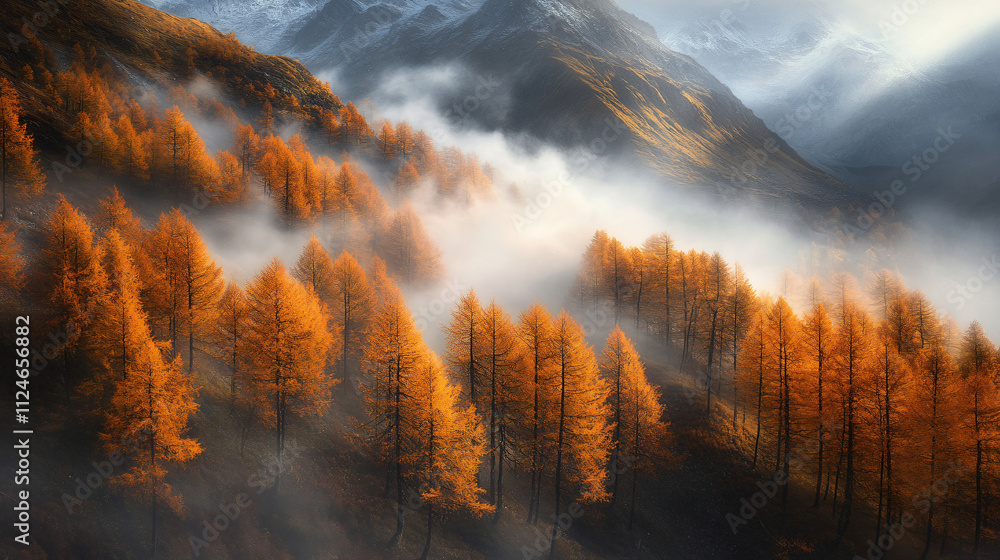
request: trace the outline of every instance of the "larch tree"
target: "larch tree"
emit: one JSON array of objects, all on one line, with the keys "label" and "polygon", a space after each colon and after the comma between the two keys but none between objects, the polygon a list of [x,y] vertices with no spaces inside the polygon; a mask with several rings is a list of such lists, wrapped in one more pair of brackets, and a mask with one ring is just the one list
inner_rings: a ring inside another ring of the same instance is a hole
[{"label": "larch tree", "polygon": [[0,78],[0,192],[0,219],[5,219],[7,214],[8,185],[14,194],[37,195],[44,189],[45,176],[41,169],[37,152],[34,147],[33,137],[27,132],[27,126],[20,121],[24,113],[20,104],[19,95],[7,78]]},{"label": "larch tree", "polygon": [[806,422],[815,432],[817,440],[815,493],[812,507],[819,507],[824,464],[826,458],[825,441],[829,439],[828,426],[832,413],[828,386],[824,387],[824,382],[829,383],[829,371],[831,367],[833,327],[832,322],[822,303],[817,301],[810,312],[803,319],[802,337],[806,362],[807,379],[815,376],[815,386],[806,389],[811,402],[804,403]]},{"label": "larch tree", "polygon": [[247,346],[247,317],[248,309],[246,295],[243,289],[236,283],[228,282],[218,304],[218,319],[215,324],[213,337],[215,353],[217,359],[227,365],[230,371],[230,391],[231,399],[235,398],[239,380],[246,374],[245,368],[249,357],[250,350]]},{"label": "larch tree", "polygon": [[[802,357],[801,325],[794,312],[784,298],[780,298],[765,311],[765,326],[764,333],[777,376],[779,412],[777,455],[780,459],[780,464],[776,467],[790,477],[790,463],[792,451],[792,430],[793,426],[792,403],[793,393],[792,388],[798,385],[799,368]],[[788,483],[782,486],[782,510],[787,512]]]},{"label": "larch tree", "polygon": [[434,516],[461,513],[478,517],[492,510],[491,506],[480,500],[484,490],[477,485],[478,466],[485,449],[483,429],[477,420],[475,408],[471,405],[462,408],[459,402],[459,388],[449,383],[447,374],[439,359],[428,348],[409,381],[407,391],[410,395],[413,412],[413,427],[412,450],[409,455],[415,481],[420,483],[420,497],[427,510],[427,530],[425,543],[420,559],[427,560],[430,550]]},{"label": "larch tree", "polygon": [[[554,488],[555,492],[554,505],[557,516],[563,504],[563,486],[568,483],[578,488],[577,498],[585,504],[607,500],[605,469],[610,447],[610,428],[607,422],[606,385],[599,377],[597,362],[592,349],[586,342],[582,330],[566,311],[562,311],[554,326],[554,347],[559,390],[555,452]],[[550,547],[550,557],[555,558],[558,530],[553,528]]]},{"label": "larch tree", "polygon": [[988,488],[989,465],[995,463],[998,443],[1000,443],[1000,391],[997,386],[997,351],[980,324],[976,322],[969,327],[963,338],[959,366],[963,379],[960,402],[964,403],[962,414],[964,428],[968,431],[975,479],[975,526],[973,538],[973,555],[978,554],[983,538],[987,504],[991,501]]},{"label": "larch tree", "polygon": [[365,409],[369,420],[363,429],[368,448],[385,468],[387,495],[395,474],[397,523],[393,539],[396,543],[401,538],[405,517],[404,499],[406,468],[414,431],[419,427],[419,417],[411,400],[414,395],[413,385],[418,378],[425,361],[427,349],[409,311],[398,292],[389,291],[380,298],[380,305],[372,317],[364,350],[364,368],[369,380],[363,388]]},{"label": "larch tree", "polygon": [[496,523],[503,506],[503,484],[504,464],[513,463],[516,456],[516,431],[522,410],[524,349],[509,316],[494,300],[482,312],[482,319],[478,325],[482,351],[480,365],[476,372],[481,390],[477,393],[473,403],[484,417],[489,440],[487,449],[490,462],[488,494],[490,503],[496,507],[497,515],[494,519]]},{"label": "larch tree", "polygon": [[625,378],[629,376],[636,377],[635,369],[642,370],[643,368],[635,348],[617,325],[607,339],[606,345],[599,359],[599,367],[610,388],[608,403],[611,414],[609,419],[612,427],[611,473],[614,473],[610,495],[610,503],[613,507],[617,497],[618,485],[617,473],[622,462],[623,426]]},{"label": "larch tree", "polygon": [[99,201],[99,210],[94,220],[96,225],[106,231],[117,231],[124,241],[130,244],[135,244],[141,242],[143,231],[140,220],[133,213],[116,187],[112,187],[112,192],[108,197]]},{"label": "larch tree", "polygon": [[670,351],[672,322],[671,310],[674,304],[671,290],[674,282],[673,273],[674,247],[673,242],[669,235],[662,233],[650,237],[643,243],[643,249],[647,257],[647,263],[649,282],[649,296],[647,300],[653,309],[651,316],[656,321],[668,352]]},{"label": "larch tree", "polygon": [[531,475],[531,490],[529,498],[528,522],[537,522],[541,497],[541,489],[545,468],[552,453],[556,436],[555,410],[558,404],[559,390],[556,363],[555,331],[551,315],[539,302],[519,315],[518,332],[526,352],[525,361],[526,371],[523,380],[525,397],[530,409],[525,412],[523,426],[523,447],[530,450],[528,469]]},{"label": "larch tree", "polygon": [[[248,390],[261,409],[271,411],[276,440],[276,452],[279,463],[284,449],[288,412],[301,416],[321,413],[328,405],[329,388],[332,382],[325,373],[325,367],[334,347],[333,338],[327,329],[327,316],[322,304],[316,296],[292,278],[280,261],[272,258],[246,287],[247,306],[246,341],[249,352]],[[280,482],[280,474],[275,482],[276,489]]]},{"label": "larch tree", "polygon": [[411,204],[407,201],[402,208],[397,211],[390,221],[386,234],[383,238],[383,249],[380,254],[384,255],[390,270],[407,284],[427,284],[442,277],[444,269],[440,251],[433,240],[425,230],[419,216]]},{"label": "larch tree", "polygon": [[760,454],[762,431],[764,419],[765,389],[766,385],[765,378],[770,375],[769,348],[767,339],[765,335],[765,318],[762,310],[758,310],[751,321],[751,325],[743,342],[739,358],[739,365],[737,381],[743,389],[739,392],[747,403],[743,408],[744,412],[744,425],[746,421],[746,410],[751,407],[756,416],[755,426],[754,449],[752,464],[752,468],[756,468]]},{"label": "larch tree", "polygon": [[179,358],[169,362],[165,360],[155,342],[148,337],[141,341],[124,377],[116,386],[106,417],[105,430],[102,435],[108,447],[113,450],[123,441],[135,441],[139,444],[135,459],[127,470],[110,478],[111,484],[122,487],[142,501],[148,500],[151,505],[151,550],[155,557],[158,507],[163,504],[179,514],[183,506],[182,500],[165,481],[168,464],[184,463],[201,453],[201,447],[196,439],[185,437],[190,416],[199,409],[194,399],[196,392],[188,378],[180,372],[182,365]]},{"label": "larch tree", "polygon": [[18,256],[21,246],[17,241],[13,232],[8,232],[8,222],[0,220],[0,303],[6,306],[14,303],[22,284],[21,270],[23,265],[23,260]]},{"label": "larch tree", "polygon": [[114,132],[118,141],[118,156],[116,164],[117,170],[129,180],[144,180],[148,178],[148,153],[149,148],[147,144],[148,136],[138,133],[135,129],[132,121],[127,114],[122,114],[114,126]]},{"label": "larch tree", "polygon": [[[131,249],[117,230],[110,230],[102,243],[102,254],[107,282],[107,291],[98,301],[92,330],[96,354],[103,368],[109,375],[98,376],[101,381],[117,381],[125,378],[133,361],[151,335],[140,298],[141,284],[133,265]],[[96,403],[103,403],[103,399],[97,398]],[[106,387],[95,387],[103,392]]]},{"label": "larch tree", "polygon": [[[873,342],[874,327],[870,316],[857,304],[848,299],[842,301],[840,309],[841,321],[835,332],[833,348],[833,371],[834,389],[841,411],[840,417],[841,433],[841,449],[837,470],[839,483],[842,463],[844,484],[843,491],[843,503],[837,523],[837,539],[842,539],[850,525],[851,517],[854,512],[858,477],[861,469],[857,465],[862,436],[862,400],[873,378]],[[837,492],[835,488],[834,503],[836,507]]]},{"label": "larch tree", "polygon": [[179,333],[186,331],[188,340],[188,372],[193,371],[195,342],[196,338],[207,333],[215,321],[215,307],[225,288],[221,269],[213,260],[194,225],[190,223],[180,210],[175,208],[168,214],[163,214],[147,238],[147,249],[158,270],[158,275],[166,289],[159,300],[161,312],[169,319],[171,339],[176,348]]},{"label": "larch tree", "polygon": [[292,276],[308,288],[315,292],[322,302],[330,303],[334,297],[334,262],[317,238],[314,235],[303,249],[292,270]]},{"label": "larch tree", "polygon": [[[605,352],[605,361],[608,357],[608,350],[620,345],[622,352],[612,351],[613,357],[623,361],[622,374],[616,383],[617,393],[613,398],[617,419],[616,426],[615,453],[628,458],[632,477],[628,530],[633,530],[640,473],[654,475],[664,458],[664,448],[668,435],[667,431],[669,424],[663,420],[664,411],[661,403],[659,390],[649,383],[641,360],[631,343],[620,331],[616,330],[612,334]],[[617,479],[623,471],[620,466],[612,471],[617,487]]]},{"label": "larch tree", "polygon": [[[90,321],[96,300],[105,290],[106,278],[101,262],[100,247],[94,243],[94,236],[89,221],[61,195],[55,210],[51,213],[45,228],[45,245],[38,268],[39,281],[34,284],[36,289],[42,290],[41,299],[46,300],[53,306],[53,332],[67,332],[67,342],[62,350],[66,374],[70,373],[72,358],[84,326]],[[65,377],[66,389],[70,389],[70,379]]]},{"label": "larch tree", "polygon": [[452,319],[445,329],[447,341],[446,361],[452,366],[460,378],[467,379],[466,396],[470,402],[477,402],[477,388],[482,392],[481,382],[482,376],[481,371],[484,352],[483,331],[482,323],[485,319],[485,312],[474,290],[470,290],[462,296],[452,313]]},{"label": "larch tree", "polygon": [[351,379],[349,368],[350,360],[360,358],[360,350],[374,305],[374,294],[363,269],[357,261],[350,253],[342,252],[333,264],[332,277],[332,294],[330,306],[334,321],[342,334],[341,374],[346,386]]}]

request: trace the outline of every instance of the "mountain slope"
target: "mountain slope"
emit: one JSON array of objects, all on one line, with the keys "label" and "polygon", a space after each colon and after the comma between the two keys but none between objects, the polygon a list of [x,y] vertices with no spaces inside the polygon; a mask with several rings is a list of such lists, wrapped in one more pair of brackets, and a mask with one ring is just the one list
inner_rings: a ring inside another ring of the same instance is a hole
[{"label": "mountain slope", "polygon": [[[275,113],[309,124],[315,123],[320,111],[337,109],[343,106],[327,85],[321,83],[301,64],[287,57],[263,55],[239,43],[234,36],[224,34],[200,21],[173,16],[136,2],[125,0],[91,0],[85,9],[64,9],[53,16],[47,25],[37,30],[38,42],[20,42],[16,51],[6,49],[0,53],[0,73],[11,78],[24,95],[25,103],[36,138],[45,147],[62,150],[59,131],[70,130],[75,115],[41,102],[46,96],[31,94],[44,88],[41,70],[58,66],[65,69],[77,45],[84,51],[95,49],[112,60],[116,78],[137,87],[164,89],[202,77],[208,77],[214,87],[220,88],[223,99],[255,115],[267,101],[271,104]],[[9,3],[0,15],[0,23],[6,29],[18,29],[22,18],[31,18],[38,7],[28,2]],[[30,65],[39,78],[33,81],[23,79],[23,68]]]},{"label": "mountain slope", "polygon": [[[469,117],[483,127],[532,136],[564,147],[601,146],[600,138],[618,118],[628,129],[623,140],[608,143],[610,153],[631,154],[662,176],[684,185],[734,186],[769,199],[784,197],[811,207],[843,202],[851,196],[846,187],[811,166],[774,134],[721,83],[697,63],[662,46],[652,28],[607,0],[487,0],[477,7],[415,10],[416,2],[400,2],[410,10],[396,10],[384,25],[372,25],[359,42],[332,26],[329,39],[321,40],[313,33],[297,35],[289,52],[316,70],[337,66],[353,97],[375,94],[382,77],[395,70],[457,62],[470,68],[473,75],[492,76],[509,87],[509,96],[494,95],[482,100],[483,108],[473,111]],[[392,10],[382,3],[366,6],[354,1],[332,0],[321,12],[365,20],[376,10]],[[343,44],[351,44],[353,56],[343,56]],[[458,99],[444,99],[441,107],[451,107]]]}]

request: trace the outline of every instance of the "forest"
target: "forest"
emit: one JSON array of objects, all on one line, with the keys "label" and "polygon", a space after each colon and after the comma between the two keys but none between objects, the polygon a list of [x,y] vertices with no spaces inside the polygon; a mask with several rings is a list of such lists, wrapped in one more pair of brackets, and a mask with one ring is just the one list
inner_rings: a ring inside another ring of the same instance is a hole
[{"label": "forest", "polygon": [[[437,286],[446,278],[445,259],[411,200],[419,193],[439,205],[468,207],[497,197],[499,170],[456,147],[442,147],[407,122],[369,121],[313,78],[315,105],[230,70],[254,54],[227,35],[153,62],[186,80],[153,79],[138,87],[113,60],[77,42],[58,53],[35,38],[24,41],[14,81],[0,76],[0,188],[0,315],[9,326],[17,316],[30,316],[30,328],[3,333],[4,348],[30,348],[18,369],[31,371],[32,415],[43,463],[33,527],[45,550],[19,558],[198,557],[219,558],[382,557],[657,558],[673,547],[668,502],[680,480],[719,483],[705,534],[735,548],[766,519],[780,538],[748,537],[779,558],[884,556],[897,546],[920,558],[960,554],[984,559],[1000,549],[1000,352],[979,323],[960,326],[890,269],[806,279],[786,271],[778,294],[755,289],[741,266],[719,254],[677,247],[669,233],[657,233],[631,247],[600,229],[582,250],[575,278],[562,298],[505,311],[494,294],[465,290],[440,321],[420,327],[406,300],[413,290]],[[310,234],[300,253],[273,259],[247,277],[228,277],[191,218],[264,203],[281,228]],[[690,473],[722,457],[729,472]],[[433,329],[444,337],[441,349],[425,341]]]}]

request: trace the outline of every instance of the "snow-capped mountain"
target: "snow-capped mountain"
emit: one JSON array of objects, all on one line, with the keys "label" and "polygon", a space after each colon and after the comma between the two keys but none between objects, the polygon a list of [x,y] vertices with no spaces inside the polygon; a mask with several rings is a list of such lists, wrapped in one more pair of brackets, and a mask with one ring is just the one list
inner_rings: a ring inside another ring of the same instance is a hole
[{"label": "snow-capped mountain", "polygon": [[289,29],[297,29],[302,18],[319,10],[324,4],[325,0],[140,0],[146,4],[155,8],[178,16],[194,18],[209,24],[225,33],[234,33],[241,42],[254,47],[257,51],[265,53],[277,53],[277,46]]}]

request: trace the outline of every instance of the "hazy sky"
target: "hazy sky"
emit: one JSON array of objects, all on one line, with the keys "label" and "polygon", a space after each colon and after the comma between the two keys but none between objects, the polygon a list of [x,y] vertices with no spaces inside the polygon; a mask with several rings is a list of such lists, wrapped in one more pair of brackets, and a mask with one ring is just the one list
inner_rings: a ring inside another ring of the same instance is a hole
[{"label": "hazy sky", "polygon": [[1000,2],[993,0],[812,0],[618,0],[619,5],[653,24],[662,35],[689,18],[722,19],[724,10],[730,10],[734,18],[751,18],[757,23],[773,21],[812,17],[819,13],[823,13],[850,29],[872,40],[887,41],[891,51],[902,61],[917,65],[932,64],[951,52],[976,39],[992,27],[1000,25]]}]

